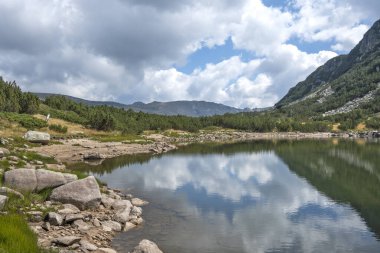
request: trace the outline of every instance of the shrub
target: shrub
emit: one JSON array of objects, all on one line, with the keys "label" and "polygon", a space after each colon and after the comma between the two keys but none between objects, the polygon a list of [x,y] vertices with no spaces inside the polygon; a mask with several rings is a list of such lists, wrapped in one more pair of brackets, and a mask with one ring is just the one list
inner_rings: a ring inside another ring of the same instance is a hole
[{"label": "shrub", "polygon": [[4,113],[0,113],[0,118],[4,118],[12,122],[16,122],[20,124],[22,127],[33,130],[34,129],[39,129],[45,127],[47,127],[47,123],[43,120],[39,119],[27,114],[19,114],[15,113],[3,112]]},{"label": "shrub", "polygon": [[68,128],[65,126],[63,126],[59,124],[51,124],[50,126],[49,124],[49,129],[60,133],[67,133]]}]

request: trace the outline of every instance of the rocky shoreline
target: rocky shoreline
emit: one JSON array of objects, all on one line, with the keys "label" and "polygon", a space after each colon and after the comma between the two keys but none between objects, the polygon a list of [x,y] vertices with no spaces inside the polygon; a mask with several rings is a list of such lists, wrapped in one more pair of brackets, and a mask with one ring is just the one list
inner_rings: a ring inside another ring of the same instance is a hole
[{"label": "rocky shoreline", "polygon": [[[38,244],[42,249],[54,250],[61,253],[85,253],[89,252],[102,253],[116,253],[110,243],[117,232],[126,232],[142,225],[144,221],[142,217],[142,206],[148,205],[148,202],[124,193],[115,189],[111,189],[106,186],[100,186],[92,175],[79,180],[77,175],[60,171],[47,170],[47,165],[40,161],[31,161],[11,155],[8,149],[1,147],[0,154],[1,161],[24,162],[28,168],[17,168],[13,166],[5,171],[0,168],[0,175],[3,179],[3,185],[0,189],[0,215],[6,215],[10,212],[6,209],[14,199],[25,200],[31,193],[38,194],[45,190],[51,190],[48,198],[41,200],[32,199],[30,204],[17,209],[17,213],[25,216],[30,227],[38,237]],[[156,253],[163,253],[156,244],[146,239],[140,242],[131,253],[141,253],[145,252]]]}]

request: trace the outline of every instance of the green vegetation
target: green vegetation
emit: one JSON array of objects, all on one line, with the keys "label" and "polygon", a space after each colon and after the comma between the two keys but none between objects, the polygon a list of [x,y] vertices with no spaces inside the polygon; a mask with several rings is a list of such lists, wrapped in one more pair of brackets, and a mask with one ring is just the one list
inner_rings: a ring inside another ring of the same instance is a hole
[{"label": "green vegetation", "polygon": [[0,216],[0,253],[22,253],[26,252],[31,253],[38,253],[42,252],[37,245],[37,238],[35,234],[31,231],[23,217],[18,215],[8,215],[4,216]]},{"label": "green vegetation", "polygon": [[6,119],[10,121],[19,123],[22,127],[29,129],[39,129],[47,126],[47,123],[44,121],[36,118],[30,115],[26,114],[22,114],[7,112],[0,112],[0,119]]},{"label": "green vegetation", "polygon": [[50,126],[49,124],[49,129],[60,133],[67,133],[68,128],[65,126],[63,126],[59,124],[51,124]]}]

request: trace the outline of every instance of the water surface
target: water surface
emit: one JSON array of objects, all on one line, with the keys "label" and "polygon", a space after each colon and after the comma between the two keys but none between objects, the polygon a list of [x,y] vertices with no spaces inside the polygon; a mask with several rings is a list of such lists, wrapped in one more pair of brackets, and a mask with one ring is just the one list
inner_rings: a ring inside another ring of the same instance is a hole
[{"label": "water surface", "polygon": [[112,187],[119,188],[151,202],[145,207],[143,216],[147,223],[132,232],[118,234],[113,243],[118,252],[128,252],[143,238],[155,241],[165,253],[225,252],[380,252],[380,144],[375,143],[335,140],[327,141],[259,141],[247,143],[219,145],[192,145],[168,154],[153,157],[146,155],[121,157],[105,161],[102,165],[91,167],[91,172]]}]

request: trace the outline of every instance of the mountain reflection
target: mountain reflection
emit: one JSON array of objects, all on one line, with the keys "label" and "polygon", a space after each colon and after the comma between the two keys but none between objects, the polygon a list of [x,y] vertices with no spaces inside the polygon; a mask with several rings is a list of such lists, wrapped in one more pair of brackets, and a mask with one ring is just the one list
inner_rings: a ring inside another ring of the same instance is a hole
[{"label": "mountain reflection", "polygon": [[146,224],[144,228],[135,232],[120,235],[115,242],[116,246],[120,244],[120,252],[128,252],[128,246],[134,241],[149,236],[157,241],[165,252],[350,252],[376,252],[380,245],[371,230],[379,234],[380,193],[378,175],[379,153],[379,144],[369,143],[364,147],[353,142],[307,141],[258,142],[223,145],[201,146],[193,145],[166,155],[150,158],[124,166],[117,166],[115,170],[107,168],[107,173],[101,173],[101,167],[96,167],[94,171],[111,186],[130,190],[134,193],[147,199],[153,204],[146,210]]}]

